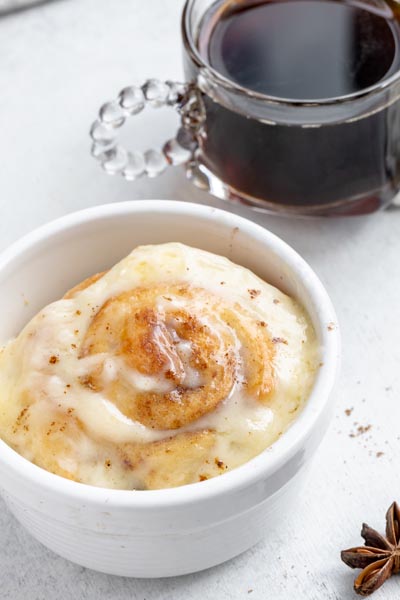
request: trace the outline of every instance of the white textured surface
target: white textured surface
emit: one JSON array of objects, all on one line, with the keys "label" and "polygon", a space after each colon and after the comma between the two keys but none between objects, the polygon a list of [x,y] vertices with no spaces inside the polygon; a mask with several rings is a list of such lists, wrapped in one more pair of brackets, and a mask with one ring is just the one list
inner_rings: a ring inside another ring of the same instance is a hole
[{"label": "white textured surface", "polygon": [[[30,537],[0,503],[0,593],[2,600],[43,600],[49,598],[92,600],[179,600],[213,598],[217,600],[247,598],[254,600],[301,598],[308,600],[351,600],[353,573],[339,561],[339,549],[360,543],[359,530],[363,519],[382,531],[385,510],[393,499],[400,500],[398,468],[400,423],[400,212],[391,211],[369,217],[329,221],[296,221],[262,216],[256,219],[291,243],[313,266],[324,281],[339,313],[344,339],[344,359],[336,417],[314,463],[309,485],[298,503],[298,512],[287,516],[286,526],[276,535],[230,563],[196,575],[161,581],[131,580],[98,574],[76,566],[50,553]],[[129,183],[106,176],[89,156],[87,131],[99,105],[129,82],[141,82],[145,77],[181,78],[179,27],[180,0],[117,0],[60,0],[0,20],[0,164],[0,242],[1,248],[39,224],[70,211],[95,204],[125,199],[159,197],[225,205],[193,189],[179,170],[172,170],[158,180]],[[142,148],[169,136],[177,120],[162,111],[141,116],[132,139]],[[389,582],[373,598],[391,600],[400,597],[400,577]],[[355,422],[373,427],[366,434],[351,438]],[[255,218],[248,210],[235,209],[243,215]],[[347,417],[343,410],[354,407],[353,413]]]}]

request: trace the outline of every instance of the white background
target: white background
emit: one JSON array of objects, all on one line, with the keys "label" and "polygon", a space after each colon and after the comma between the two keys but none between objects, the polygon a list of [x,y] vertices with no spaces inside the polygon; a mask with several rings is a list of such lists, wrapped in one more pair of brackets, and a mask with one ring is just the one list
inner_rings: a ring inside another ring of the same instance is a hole
[{"label": "white background", "polygon": [[[310,262],[325,283],[337,309],[343,332],[344,357],[335,418],[316,458],[307,489],[300,495],[295,512],[287,515],[282,530],[232,562],[199,574],[166,580],[131,580],[94,573],[69,563],[46,550],[21,528],[0,500],[0,596],[2,600],[92,599],[103,600],[274,599],[347,600],[355,597],[352,591],[353,572],[339,561],[340,549],[360,544],[359,531],[363,520],[383,531],[385,511],[395,497],[400,502],[399,452],[400,414],[400,211],[393,210],[363,218],[305,221],[256,216],[246,209],[233,210],[260,222],[289,242]],[[1,249],[36,226],[68,212],[95,204],[139,198],[172,198],[226,206],[191,187],[180,169],[172,169],[158,180],[130,183],[106,176],[89,156],[88,130],[100,104],[116,95],[120,88],[130,83],[141,83],[147,76],[182,79],[179,22],[182,0],[59,0],[18,14],[0,18],[0,243]],[[133,125],[129,141],[142,149],[170,137],[178,120],[164,111],[150,110]],[[374,595],[375,600],[400,598],[400,576]],[[354,438],[349,435],[356,430],[357,425],[373,425],[367,433]],[[344,412],[353,407],[351,417]]]}]

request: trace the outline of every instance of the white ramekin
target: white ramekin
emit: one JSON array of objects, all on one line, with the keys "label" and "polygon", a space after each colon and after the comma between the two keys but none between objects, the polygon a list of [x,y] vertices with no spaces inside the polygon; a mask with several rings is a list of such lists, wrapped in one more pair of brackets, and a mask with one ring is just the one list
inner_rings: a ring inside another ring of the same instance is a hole
[{"label": "white ramekin", "polygon": [[65,290],[88,275],[108,268],[139,244],[177,241],[224,255],[256,272],[260,276],[299,300],[311,316],[321,347],[321,366],[310,397],[304,409],[290,429],[271,447],[241,467],[214,479],[174,489],[151,491],[122,491],[97,488],[73,482],[51,474],[30,463],[0,440],[0,490],[12,512],[31,534],[56,553],[83,566],[112,574],[141,577],[171,576],[197,571],[221,563],[253,546],[296,501],[304,473],[326,429],[332,413],[332,392],[337,375],[340,344],[336,316],[328,296],[317,276],[300,256],[289,246],[264,228],[233,214],[210,207],[173,201],[146,200],[100,206],[65,216],[34,231],[13,245],[0,256],[0,343],[15,336],[29,319],[46,304],[61,297]]}]

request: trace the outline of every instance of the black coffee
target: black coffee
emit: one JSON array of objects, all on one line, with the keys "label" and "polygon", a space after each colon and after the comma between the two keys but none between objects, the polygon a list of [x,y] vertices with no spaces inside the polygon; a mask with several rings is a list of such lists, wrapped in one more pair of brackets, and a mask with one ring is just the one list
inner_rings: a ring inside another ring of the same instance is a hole
[{"label": "black coffee", "polygon": [[293,99],[319,99],[345,95],[364,89],[391,75],[400,67],[400,54],[399,49],[400,31],[397,22],[389,19],[387,14],[358,5],[340,1],[320,0],[282,0],[278,1],[237,3],[223,12],[213,27],[208,31],[205,21],[199,42],[201,51],[211,65],[223,75],[245,87],[268,95]]},{"label": "black coffee", "polygon": [[[214,4],[204,18],[198,40],[198,46],[203,59],[222,75],[243,87],[270,96],[295,100],[320,100],[358,92],[389,77],[400,69],[400,27],[393,7],[386,2],[367,3],[324,0],[225,1]],[[227,109],[205,96],[207,137],[202,145],[210,168],[216,175],[243,194],[259,200],[287,205],[321,208],[321,212],[327,212],[328,205],[339,212],[366,212],[391,198],[397,189],[399,174],[400,107],[398,102],[357,122],[336,124],[315,128],[305,128],[295,125],[271,125]]]}]

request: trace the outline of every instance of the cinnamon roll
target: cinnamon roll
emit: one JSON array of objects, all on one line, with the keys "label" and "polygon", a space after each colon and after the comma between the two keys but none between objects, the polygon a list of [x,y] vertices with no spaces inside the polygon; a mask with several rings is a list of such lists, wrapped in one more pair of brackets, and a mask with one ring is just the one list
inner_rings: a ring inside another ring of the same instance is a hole
[{"label": "cinnamon roll", "polygon": [[318,364],[318,346],[309,318],[299,304],[246,269],[220,256],[175,243],[141,246],[108,271],[94,275],[67,292],[64,298],[47,306],[36,315],[18,336],[4,347],[0,355],[0,437],[28,460],[51,472],[76,481],[98,486],[121,489],[156,489],[194,483],[219,475],[248,461],[274,442],[286,430],[303,406],[311,389]]}]

